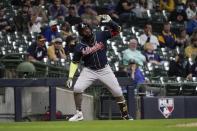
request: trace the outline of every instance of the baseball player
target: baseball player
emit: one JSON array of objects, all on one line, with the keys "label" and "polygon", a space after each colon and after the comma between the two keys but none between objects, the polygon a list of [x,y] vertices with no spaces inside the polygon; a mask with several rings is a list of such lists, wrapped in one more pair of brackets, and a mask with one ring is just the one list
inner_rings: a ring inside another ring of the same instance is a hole
[{"label": "baseball player", "polygon": [[115,98],[120,108],[121,114],[123,119],[130,119],[128,112],[127,105],[120,86],[113,72],[108,64],[106,55],[107,49],[106,41],[114,36],[118,35],[120,31],[120,26],[119,26],[113,21],[111,19],[109,15],[99,15],[98,18],[100,22],[108,26],[110,29],[106,31],[101,31],[93,33],[91,28],[89,25],[82,23],[77,26],[77,28],[78,32],[81,37],[81,41],[75,48],[73,59],[70,65],[69,76],[68,80],[67,81],[67,85],[69,88],[71,87],[73,82],[72,81],[74,75],[78,67],[80,61],[81,59],[84,63],[84,67],[81,72],[74,86],[74,97],[76,109],[76,114],[68,120],[71,121],[79,121],[84,119],[81,107],[82,99],[82,94],[86,88],[87,88],[97,79],[104,83]]}]

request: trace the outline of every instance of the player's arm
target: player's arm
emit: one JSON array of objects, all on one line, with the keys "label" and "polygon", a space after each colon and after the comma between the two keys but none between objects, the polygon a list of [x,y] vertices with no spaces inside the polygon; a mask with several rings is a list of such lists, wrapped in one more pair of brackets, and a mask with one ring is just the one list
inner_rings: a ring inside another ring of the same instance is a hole
[{"label": "player's arm", "polygon": [[120,33],[121,29],[121,27],[115,22],[111,20],[112,21],[110,21],[106,24],[109,26],[111,30],[110,30],[112,37],[118,35]]},{"label": "player's arm", "polygon": [[101,23],[101,25],[104,25],[109,27],[110,28],[110,32],[112,37],[118,35],[120,33],[121,29],[121,28],[117,23],[113,21],[109,15],[107,15],[103,14],[105,15],[100,15],[97,17],[98,19]]},{"label": "player's arm", "polygon": [[72,86],[73,81],[72,80],[78,68],[78,65],[80,61],[81,57],[81,53],[76,51],[74,53],[73,59],[70,64],[69,70],[68,79],[66,83],[67,87],[69,88],[73,87]]},{"label": "player's arm", "polygon": [[72,61],[70,64],[69,71],[69,73],[68,78],[71,79],[74,77],[75,73],[78,68],[78,63]]}]

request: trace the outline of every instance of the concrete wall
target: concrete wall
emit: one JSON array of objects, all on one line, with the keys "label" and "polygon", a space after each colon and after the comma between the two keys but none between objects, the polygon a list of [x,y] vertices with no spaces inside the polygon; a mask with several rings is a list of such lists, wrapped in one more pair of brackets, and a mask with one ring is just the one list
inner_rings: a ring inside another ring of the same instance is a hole
[{"label": "concrete wall", "polygon": [[[32,87],[30,88],[23,88],[22,91],[22,108],[23,116],[25,116],[35,114],[40,114],[44,113],[48,110],[49,102],[49,96],[48,91],[50,90],[46,87]],[[61,88],[57,88],[56,92],[57,98],[57,104],[56,109],[60,111],[64,114],[74,114],[75,112],[75,107],[73,95],[73,91],[69,90],[66,90]],[[5,91],[5,101],[4,99],[1,95],[0,97],[0,114],[14,114],[14,92],[13,88],[9,88],[7,87]],[[84,94],[83,97],[82,109],[83,111],[85,120],[91,120],[95,117],[94,116],[93,96],[88,95]]]}]

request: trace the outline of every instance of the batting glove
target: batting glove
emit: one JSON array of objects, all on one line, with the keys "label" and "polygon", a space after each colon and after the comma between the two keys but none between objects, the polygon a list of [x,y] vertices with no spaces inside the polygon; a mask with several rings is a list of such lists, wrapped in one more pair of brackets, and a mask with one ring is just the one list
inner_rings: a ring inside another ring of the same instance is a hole
[{"label": "batting glove", "polygon": [[67,87],[70,88],[71,88],[73,83],[72,79],[69,78],[66,83]]},{"label": "batting glove", "polygon": [[101,22],[103,23],[107,23],[111,21],[112,20],[110,16],[108,15],[99,15],[101,18]]}]

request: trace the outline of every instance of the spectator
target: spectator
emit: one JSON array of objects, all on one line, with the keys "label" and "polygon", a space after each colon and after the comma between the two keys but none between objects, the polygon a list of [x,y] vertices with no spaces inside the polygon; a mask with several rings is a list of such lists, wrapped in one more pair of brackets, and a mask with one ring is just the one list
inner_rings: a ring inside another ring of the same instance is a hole
[{"label": "spectator", "polygon": [[171,13],[169,17],[169,21],[172,21],[178,24],[185,25],[185,23],[187,20],[187,15],[185,9],[185,5],[181,3],[178,3],[176,6],[175,10],[171,12]]},{"label": "spectator", "polygon": [[197,15],[193,17],[195,18],[194,19],[190,19],[187,23],[187,32],[190,36],[194,31],[196,28],[197,30]]},{"label": "spectator", "polygon": [[52,19],[49,23],[49,26],[45,27],[42,32],[42,33],[48,42],[51,42],[52,40],[60,35],[57,28],[57,21],[53,20]]},{"label": "spectator", "polygon": [[19,13],[14,18],[16,25],[17,30],[21,32],[27,32],[25,33],[29,32],[28,28],[29,30],[28,26],[30,22],[32,13],[32,7],[26,4],[25,4],[21,7],[22,9],[20,10],[19,8]]},{"label": "spectator", "polygon": [[64,22],[61,26],[60,33],[61,38],[64,40],[66,40],[67,36],[72,35],[70,26],[68,22]]},{"label": "spectator", "polygon": [[152,34],[152,25],[150,23],[146,23],[148,24],[145,24],[144,28],[144,32],[140,37],[140,45],[143,46],[147,43],[150,42],[152,44],[153,44],[154,49],[157,49],[157,46],[159,46],[159,42],[156,36]]},{"label": "spectator", "polygon": [[77,14],[77,11],[75,6],[70,6],[68,9],[68,15],[69,16],[65,17],[65,21],[67,21],[71,26],[76,25],[82,22],[81,16],[80,18]]},{"label": "spectator", "polygon": [[197,6],[196,1],[192,0],[193,1],[189,1],[188,6],[186,10],[186,12],[188,19],[196,19],[197,11]]},{"label": "spectator", "polygon": [[127,23],[132,19],[130,16],[135,16],[135,14],[136,13],[132,12],[132,9],[136,8],[135,7],[133,3],[132,3],[128,0],[119,0],[118,4],[117,5],[116,10],[120,18],[121,22],[122,23],[120,24]]},{"label": "spectator", "polygon": [[67,8],[68,11],[68,9],[71,5],[72,4],[71,1],[73,0],[62,0],[62,4]]},{"label": "spectator", "polygon": [[53,20],[56,19],[59,21],[64,21],[65,16],[66,18],[67,12],[66,8],[62,3],[61,5],[61,0],[54,0],[53,4],[49,6],[49,14],[52,20],[53,18]]},{"label": "spectator", "polygon": [[40,33],[41,31],[42,26],[46,23],[48,22],[48,20],[45,10],[44,11],[43,6],[45,6],[45,1],[43,0],[37,0],[36,2],[35,0],[35,5],[33,6],[32,11],[31,19],[29,25],[29,32],[36,33]]},{"label": "spectator", "polygon": [[168,76],[172,77],[174,76],[178,77],[177,76],[181,77],[185,77],[186,75],[186,71],[184,65],[184,56],[181,54],[176,54],[175,59],[176,60],[171,60],[169,66]]},{"label": "spectator", "polygon": [[183,50],[187,45],[188,47],[189,41],[189,37],[187,33],[185,28],[180,28],[178,31],[178,32],[175,42],[175,46],[178,47],[182,48]]},{"label": "spectator", "polygon": [[33,15],[36,19],[36,17],[40,17],[41,19],[41,23],[44,24],[42,23],[47,23],[48,22],[48,18],[44,8],[42,7],[45,7],[46,3],[44,0],[37,0],[37,1],[33,7],[32,12],[32,17]]},{"label": "spectator", "polygon": [[185,53],[186,57],[191,58],[195,58],[197,55],[197,33],[193,33],[193,35],[191,37],[191,41],[190,45],[185,48]]},{"label": "spectator", "polygon": [[172,32],[171,31],[171,26],[169,22],[165,22],[167,23],[164,23],[162,32],[158,37],[159,43],[161,47],[167,47],[171,49],[174,49],[175,45],[175,43],[176,35]]},{"label": "spectator", "polygon": [[159,5],[160,3],[160,10],[165,10],[169,12],[172,12],[173,11],[175,7],[175,3],[174,0],[160,0]]},{"label": "spectator", "polygon": [[93,10],[94,10],[94,6],[91,2],[91,0],[80,0],[78,3],[77,8],[78,6],[78,12],[79,16],[80,16],[85,13],[85,9],[87,5],[89,7]]},{"label": "spectator", "polygon": [[62,45],[62,39],[60,38],[56,38],[52,40],[53,44],[54,45],[49,46],[47,51],[49,59],[53,61],[58,61],[60,59],[66,59],[66,55]]},{"label": "spectator", "polygon": [[135,87],[139,84],[143,84],[145,82],[145,78],[143,74],[139,68],[137,63],[135,62],[136,61],[131,59],[129,63],[129,69],[128,73],[129,71],[129,75],[132,79],[132,83],[136,86]]},{"label": "spectator", "polygon": [[42,17],[34,16],[32,16],[31,21],[29,24],[29,32],[36,33],[40,33],[41,31],[42,24],[41,20],[42,22]]},{"label": "spectator", "polygon": [[144,0],[138,0],[138,2],[133,10],[134,13],[135,11],[136,17],[141,18],[143,18],[143,14],[145,14],[148,9],[149,11],[148,6],[148,1]]},{"label": "spectator", "polygon": [[144,47],[144,53],[143,53],[146,58],[146,61],[157,65],[161,65],[161,59],[159,55],[154,52],[154,49],[153,44],[149,43],[146,43]]},{"label": "spectator", "polygon": [[194,64],[192,65],[189,73],[187,76],[187,79],[191,80],[193,76],[194,77],[197,77],[197,58],[196,56]]},{"label": "spectator", "polygon": [[33,62],[38,61],[42,61],[43,59],[43,58],[47,56],[47,49],[45,43],[46,40],[43,35],[39,35],[37,38],[37,41],[31,45],[29,47],[27,50],[28,56],[28,60],[31,61],[35,61]]},{"label": "spectator", "polygon": [[85,8],[85,12],[81,15],[82,21],[87,24],[92,26],[93,25],[98,25],[99,23],[99,22],[96,18],[97,14],[90,6],[86,6]]},{"label": "spectator", "polygon": [[135,39],[131,39],[129,42],[129,48],[127,49],[122,52],[123,54],[123,63],[124,65],[128,65],[130,60],[132,59],[135,60],[138,65],[142,66],[143,64],[146,60],[145,56],[139,51],[137,49],[137,40]]},{"label": "spectator", "polygon": [[7,18],[5,17],[5,13],[4,8],[2,8],[0,7],[1,8],[0,11],[0,31],[5,33],[5,32],[9,33],[7,32],[11,32],[15,31],[15,29],[14,25],[11,25],[11,24]]}]

